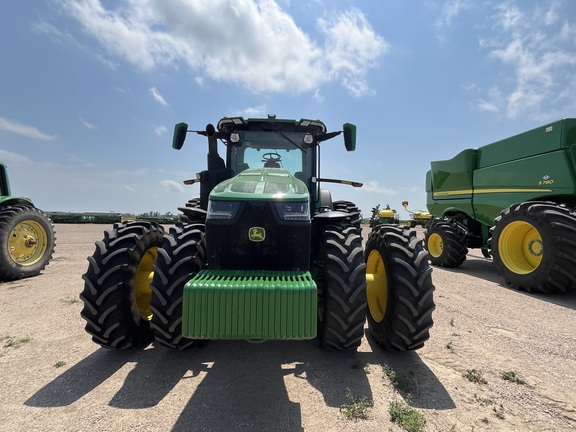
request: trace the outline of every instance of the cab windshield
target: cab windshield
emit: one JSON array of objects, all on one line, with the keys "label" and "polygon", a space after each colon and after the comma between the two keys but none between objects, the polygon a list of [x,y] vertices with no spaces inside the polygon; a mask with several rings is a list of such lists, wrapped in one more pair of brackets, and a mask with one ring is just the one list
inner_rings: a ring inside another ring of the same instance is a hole
[{"label": "cab windshield", "polygon": [[296,177],[306,182],[312,176],[312,163],[313,147],[309,144],[304,143],[304,133],[272,131],[235,131],[239,136],[239,141],[234,143],[229,142],[230,160],[230,168],[237,174],[246,169],[259,167],[282,168],[287,170]]}]

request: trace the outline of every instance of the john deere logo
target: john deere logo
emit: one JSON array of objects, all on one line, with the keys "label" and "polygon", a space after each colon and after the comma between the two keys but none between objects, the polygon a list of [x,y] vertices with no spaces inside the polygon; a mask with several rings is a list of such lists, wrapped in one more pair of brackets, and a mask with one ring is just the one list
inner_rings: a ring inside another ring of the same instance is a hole
[{"label": "john deere logo", "polygon": [[249,230],[249,240],[253,242],[260,242],[265,240],[266,233],[264,228],[260,227],[251,227]]}]

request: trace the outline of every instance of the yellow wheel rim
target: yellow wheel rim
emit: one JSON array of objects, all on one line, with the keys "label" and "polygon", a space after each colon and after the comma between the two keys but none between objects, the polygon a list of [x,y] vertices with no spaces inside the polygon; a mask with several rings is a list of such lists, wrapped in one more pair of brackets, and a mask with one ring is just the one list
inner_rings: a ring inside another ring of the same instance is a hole
[{"label": "yellow wheel rim", "polygon": [[382,257],[378,251],[374,249],[369,254],[366,266],[366,278],[367,284],[366,291],[368,307],[371,315],[375,322],[381,322],[384,318],[386,312],[388,296],[388,289],[386,269]]},{"label": "yellow wheel rim", "polygon": [[436,258],[442,255],[443,249],[443,241],[440,235],[436,233],[432,233],[428,238],[427,247],[429,254]]},{"label": "yellow wheel rim", "polygon": [[543,241],[537,229],[529,223],[522,221],[517,221],[509,224],[503,229],[498,242],[498,251],[503,264],[511,271],[517,274],[528,274],[538,267],[542,259],[544,251]]},{"label": "yellow wheel rim", "polygon": [[27,220],[20,223],[14,227],[9,236],[8,245],[9,254],[13,261],[22,266],[29,266],[33,265],[42,259],[48,246],[47,234],[42,225],[37,222],[31,220]]},{"label": "yellow wheel rim", "polygon": [[156,262],[158,255],[158,247],[155,246],[148,249],[144,254],[141,260],[137,271],[134,288],[134,296],[137,309],[140,316],[144,319],[151,320],[152,316],[152,312],[149,307],[152,293],[150,286],[152,282],[154,274],[153,267]]}]

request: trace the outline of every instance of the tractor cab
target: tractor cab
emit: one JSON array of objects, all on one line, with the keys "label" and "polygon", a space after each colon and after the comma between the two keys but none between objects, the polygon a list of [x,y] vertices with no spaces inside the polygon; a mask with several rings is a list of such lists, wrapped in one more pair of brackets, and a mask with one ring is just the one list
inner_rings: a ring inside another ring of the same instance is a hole
[{"label": "tractor cab", "polygon": [[[322,202],[322,193],[319,187],[319,181],[344,183],[361,187],[360,183],[341,180],[321,179],[319,175],[320,171],[320,143],[344,133],[345,148],[349,151],[354,151],[356,146],[356,127],[352,124],[344,124],[342,131],[326,133],[326,125],[320,121],[303,119],[298,121],[276,119],[275,115],[270,115],[265,119],[245,119],[241,117],[226,117],[220,120],[216,128],[209,124],[204,131],[193,131],[209,138],[208,169],[198,174],[197,179],[185,181],[186,184],[201,182],[200,201],[200,208],[207,211],[210,192],[220,183],[237,175],[250,168],[269,168],[284,169],[293,177],[304,183],[308,190],[312,207],[318,209],[331,204]],[[180,123],[175,126],[173,148],[178,149],[182,147],[188,128],[187,123]],[[218,139],[226,145],[226,161],[221,158],[217,150]]]}]

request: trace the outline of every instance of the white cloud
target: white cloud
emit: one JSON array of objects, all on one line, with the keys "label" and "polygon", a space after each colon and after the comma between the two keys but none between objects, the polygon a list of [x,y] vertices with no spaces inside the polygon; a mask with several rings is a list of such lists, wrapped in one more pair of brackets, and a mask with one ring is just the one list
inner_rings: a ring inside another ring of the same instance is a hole
[{"label": "white cloud", "polygon": [[352,95],[359,96],[371,93],[365,78],[368,68],[373,68],[377,66],[377,59],[389,49],[388,45],[382,37],[376,34],[360,11],[355,10],[340,15],[330,21],[323,19],[319,19],[319,26],[327,37],[324,51],[324,55],[329,67],[328,73],[343,85]]},{"label": "white cloud", "polygon": [[160,184],[166,192],[182,192],[184,191],[184,187],[179,183],[175,181],[171,180],[163,180],[159,182],[161,183]]},{"label": "white cloud", "polygon": [[79,116],[79,118],[82,124],[88,129],[94,129],[96,128],[95,125],[87,121],[81,116]]},{"label": "white cloud", "polygon": [[10,165],[14,164],[15,166],[24,167],[34,165],[31,159],[24,155],[19,154],[10,152],[0,149],[0,160],[4,161],[6,164]]},{"label": "white cloud", "polygon": [[[198,85],[204,85],[206,79],[240,84],[255,92],[274,92],[297,93],[313,91],[327,82],[339,82],[353,94],[359,96],[370,92],[366,77],[367,71],[377,65],[376,61],[388,48],[383,38],[376,34],[360,11],[354,10],[317,21],[326,40],[318,43],[300,28],[288,14],[273,0],[174,0],[169,2],[158,0],[126,0],[112,9],[106,9],[99,0],[58,0],[62,10],[82,25],[84,31],[97,40],[108,54],[121,58],[141,69],[148,70],[159,67],[187,65]],[[218,21],[213,17],[226,17]]]},{"label": "white cloud", "polygon": [[155,87],[153,87],[149,89],[154,99],[159,103],[164,106],[168,106],[169,105],[164,98],[158,91]]},{"label": "white cloud", "polygon": [[359,190],[369,192],[375,192],[387,196],[392,197],[397,195],[397,191],[395,189],[381,185],[377,180],[371,180],[364,183],[363,187]]},{"label": "white cloud", "polygon": [[49,141],[56,139],[56,136],[46,134],[41,132],[35,127],[27,125],[22,124],[16,121],[0,117],[0,130],[2,130],[19,135],[38,140]]},{"label": "white cloud", "polygon": [[241,116],[249,118],[254,118],[261,117],[267,114],[267,109],[266,105],[258,105],[260,106],[248,107],[242,110],[241,115]]},{"label": "white cloud", "polygon": [[166,134],[168,132],[167,128],[163,125],[159,126],[154,129],[155,134],[159,136],[162,135]]},{"label": "white cloud", "polygon": [[576,108],[573,96],[576,86],[574,71],[576,64],[576,27],[566,17],[566,11],[561,10],[565,3],[553,2],[544,7],[538,6],[531,10],[522,9],[513,2],[509,1],[496,5],[494,16],[490,17],[493,24],[488,37],[481,39],[480,47],[487,51],[488,57],[500,63],[511,71],[509,80],[499,82],[496,91],[492,87],[489,97],[478,104],[478,108],[490,111],[502,110],[510,118],[530,117],[535,119],[550,118]]},{"label": "white cloud", "polygon": [[436,23],[437,26],[450,26],[455,18],[463,11],[471,9],[474,7],[472,0],[451,0],[443,3],[440,19]]}]

